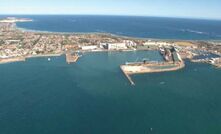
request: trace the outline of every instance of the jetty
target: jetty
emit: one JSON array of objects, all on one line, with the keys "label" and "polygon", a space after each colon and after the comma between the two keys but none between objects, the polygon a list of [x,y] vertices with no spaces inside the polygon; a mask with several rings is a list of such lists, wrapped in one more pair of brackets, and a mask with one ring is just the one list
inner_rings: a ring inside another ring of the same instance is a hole
[{"label": "jetty", "polygon": [[122,65],[120,67],[122,71],[127,78],[131,84],[131,85],[135,85],[135,84],[131,78],[130,75],[137,74],[152,73],[156,73],[165,72],[174,71],[184,68],[185,66],[184,62],[175,63],[169,62],[155,62],[157,63],[152,62],[148,63],[149,62],[145,63],[133,63]]},{"label": "jetty", "polygon": [[67,53],[66,51],[66,61],[68,64],[75,63],[77,62],[80,56],[79,55],[75,53],[76,54],[72,54],[69,50]]},{"label": "jetty", "polygon": [[121,69],[124,74],[131,84],[132,85],[134,86],[135,84],[129,74],[126,72],[125,71],[123,67],[124,66],[120,66]]},{"label": "jetty", "polygon": [[138,63],[123,65],[121,65],[121,69],[122,69],[128,74],[134,74],[151,73],[155,73],[162,72],[175,71],[181,69],[185,66],[184,62],[177,63],[165,62],[159,62],[157,63],[141,63],[143,64]]},{"label": "jetty", "polygon": [[175,71],[181,69],[185,67],[185,64],[178,52],[174,48],[168,49],[170,48],[166,48],[164,49],[166,50],[162,49],[161,53],[164,59],[164,61],[151,61],[143,60],[143,62],[134,62],[126,63],[125,65],[121,65],[120,67],[124,74],[128,79],[132,85],[136,85],[135,84],[131,78],[130,75],[136,74],[151,73],[158,73],[162,72]]}]

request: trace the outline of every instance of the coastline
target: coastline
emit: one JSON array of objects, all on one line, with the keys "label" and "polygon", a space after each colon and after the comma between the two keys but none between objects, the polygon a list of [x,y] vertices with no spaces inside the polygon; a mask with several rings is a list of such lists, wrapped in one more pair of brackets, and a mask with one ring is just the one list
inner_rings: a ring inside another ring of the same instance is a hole
[{"label": "coastline", "polygon": [[58,57],[64,55],[64,53],[59,53],[57,54],[48,54],[36,55],[32,55],[26,56],[27,59],[32,58],[46,57]]},{"label": "coastline", "polygon": [[[18,31],[19,32],[26,33],[26,34],[30,33],[42,35],[44,34],[55,35],[91,35],[89,36],[97,35],[101,36],[100,39],[104,38],[103,37],[102,35],[106,36],[110,38],[115,38],[123,40],[143,41],[147,41],[152,40],[156,42],[156,41],[168,42],[172,44],[172,43],[182,41],[186,42],[188,41],[192,43],[193,44],[197,42],[199,40],[189,40],[171,39],[161,39],[143,38],[131,37],[114,34],[109,33],[97,32],[90,32],[84,33],[76,32],[78,33],[72,32],[55,32],[35,30],[28,29],[22,28],[17,26],[17,22],[31,22],[34,20],[28,19],[14,19],[16,20],[10,19],[7,21],[13,21],[11,22],[5,22],[7,23],[14,24],[12,28]],[[60,53],[52,54],[46,52],[46,54],[32,55],[25,55],[22,60],[20,57],[5,58],[1,59],[0,60],[0,64],[8,63],[10,62],[14,62],[25,61],[26,58],[46,57],[60,56],[66,53],[66,50],[62,49],[61,48]],[[144,50],[142,51],[153,50],[151,49],[139,49],[136,47],[128,47],[127,49],[111,50],[107,49],[103,49],[89,50],[78,49],[75,51],[74,49],[74,52],[83,52],[81,53],[88,52],[93,52],[91,53],[98,52],[120,52],[135,51]],[[165,71],[160,70],[144,71],[143,72],[141,71],[140,73],[160,72],[171,71],[169,70],[174,71],[178,69],[162,69]],[[78,44],[80,47],[82,46]],[[128,74],[132,74],[130,73],[128,72]],[[155,50],[159,50],[159,47],[158,49]],[[84,46],[84,45],[85,44],[81,45]],[[219,40],[214,40],[217,41]],[[185,65],[182,67],[183,68]]]},{"label": "coastline", "polygon": [[14,58],[0,59],[0,65],[3,64],[11,63],[18,62],[22,62],[26,61],[26,58],[24,57],[14,57]]},{"label": "coastline", "polygon": [[4,64],[18,62],[22,62],[26,61],[26,59],[36,58],[45,57],[58,57],[63,55],[65,53],[61,53],[59,54],[50,54],[36,55],[32,55],[20,57],[14,57],[10,58],[0,59],[0,64]]}]

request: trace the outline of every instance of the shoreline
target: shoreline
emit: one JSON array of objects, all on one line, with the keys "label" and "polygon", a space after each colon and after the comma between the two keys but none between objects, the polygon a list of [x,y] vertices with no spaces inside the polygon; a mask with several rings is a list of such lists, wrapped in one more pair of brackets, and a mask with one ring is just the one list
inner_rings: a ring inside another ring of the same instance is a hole
[{"label": "shoreline", "polygon": [[[110,37],[115,37],[124,40],[144,41],[150,40],[157,41],[162,41],[167,43],[169,42],[172,44],[176,42],[185,42],[198,43],[196,42],[201,40],[191,40],[175,39],[161,39],[133,37],[126,36],[109,33],[101,32],[58,32],[54,32],[37,30],[33,30],[20,27],[17,26],[18,23],[23,22],[31,22],[34,20],[28,19],[15,19],[17,18],[11,19],[10,18],[7,20],[8,19],[3,20],[3,22],[4,24],[4,21],[10,21],[5,23],[8,23],[13,24],[13,28],[19,32],[25,33],[28,34],[30,33],[44,35],[42,34],[57,35],[97,35],[102,36],[102,35],[112,38]],[[0,57],[0,64],[9,63],[9,62],[13,62],[26,61],[24,60],[29,58],[44,57],[49,57],[60,56],[64,54],[66,54],[66,50],[60,50],[59,53],[55,54],[51,54],[46,52],[46,54],[35,55],[29,54],[31,55],[24,55],[22,60],[20,57],[3,58],[1,59]],[[81,53],[88,52],[92,53],[97,52],[121,52],[136,51],[140,51],[140,50],[145,51],[149,51],[153,50],[149,48],[147,50],[145,49],[140,49],[136,47],[128,47],[127,49],[115,50],[104,49],[88,50],[80,50],[80,49],[73,52],[83,52]],[[168,70],[169,71],[174,71],[178,69],[163,69],[159,71],[157,69],[153,69],[149,72],[164,72]],[[144,72],[141,71],[140,73],[149,73],[148,71],[144,71]],[[152,49],[154,50],[158,50],[159,48],[157,49]],[[213,41],[211,40],[206,40],[207,41]],[[215,41],[220,41],[218,40],[213,40]],[[186,66],[184,64],[184,66],[182,68]],[[132,74],[130,73],[128,72],[128,74]],[[206,41],[204,40],[202,40],[202,41]],[[138,72],[134,73],[137,74],[137,73]],[[162,65],[157,65],[160,66]]]},{"label": "shoreline", "polygon": [[0,65],[5,64],[19,62],[25,62],[26,60],[26,58],[24,57],[14,57],[14,58],[0,59]]},{"label": "shoreline", "polygon": [[50,54],[36,55],[32,55],[26,56],[27,59],[34,58],[47,57],[58,57],[64,55],[64,53],[59,53],[57,54]]},{"label": "shoreline", "polygon": [[58,57],[64,55],[64,53],[60,53],[62,54],[51,54],[37,55],[33,55],[17,57],[7,58],[1,59],[0,57],[0,65],[3,64],[12,63],[19,62],[23,62],[27,60],[28,59],[34,58],[49,57]]}]

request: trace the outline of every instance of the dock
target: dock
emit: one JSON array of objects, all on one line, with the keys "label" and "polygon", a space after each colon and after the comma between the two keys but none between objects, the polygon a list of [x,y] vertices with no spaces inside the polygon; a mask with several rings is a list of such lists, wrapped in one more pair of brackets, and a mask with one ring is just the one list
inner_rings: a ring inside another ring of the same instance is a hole
[{"label": "dock", "polygon": [[80,56],[78,54],[74,54],[74,55],[70,53],[72,52],[67,52],[66,55],[66,61],[68,64],[75,63],[77,62]]},{"label": "dock", "polygon": [[123,66],[120,66],[121,69],[124,74],[131,84],[133,87],[135,84],[132,79],[128,73],[124,71]]},{"label": "dock", "polygon": [[164,57],[164,61],[153,61],[143,60],[143,62],[126,62],[126,64],[120,66],[120,67],[122,71],[129,81],[130,81],[131,85],[135,85],[135,84],[131,78],[130,75],[137,74],[154,73],[166,72],[179,70],[185,67],[185,64],[178,52],[177,52],[175,48],[170,48],[172,49],[165,48],[165,49],[161,51],[162,56]]},{"label": "dock", "polygon": [[165,72],[174,71],[184,68],[185,66],[184,62],[175,63],[171,62],[172,63],[165,62],[161,62],[157,63],[156,61],[156,63],[152,62],[148,63],[149,62],[145,63],[137,63],[122,65],[120,67],[122,71],[127,78],[131,84],[131,85],[135,85],[135,84],[131,78],[130,75],[137,74],[152,73],[156,73]]}]

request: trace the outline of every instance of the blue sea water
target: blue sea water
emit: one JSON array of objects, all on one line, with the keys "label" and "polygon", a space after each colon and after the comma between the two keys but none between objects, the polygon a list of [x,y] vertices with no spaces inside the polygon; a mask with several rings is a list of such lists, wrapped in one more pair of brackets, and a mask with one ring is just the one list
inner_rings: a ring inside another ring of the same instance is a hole
[{"label": "blue sea water", "polygon": [[[5,64],[0,65],[0,134],[221,134],[221,82],[221,70],[205,64],[192,63],[186,60],[186,67],[181,70],[173,72],[133,75],[132,78],[137,85],[132,87],[121,71],[119,65],[132,61],[142,60],[144,58],[151,60],[157,60],[161,61],[162,58],[157,51],[141,51],[137,52],[117,52],[85,53],[76,64],[65,64],[65,56],[57,57],[52,57],[50,62],[46,58],[33,58],[29,59],[25,62],[21,62]],[[96,16],[20,16],[34,19],[34,22],[18,23],[19,27],[35,30],[62,32],[105,32],[129,36],[138,37],[180,39],[220,39],[220,21],[199,20],[145,17]]]},{"label": "blue sea water", "polygon": [[138,57],[153,60],[163,60],[157,51],[140,51],[138,52],[117,52],[85,53],[78,63],[69,65],[65,63],[65,57],[52,57],[50,62],[45,58],[33,58],[29,59],[25,62],[21,62],[5,64],[0,65],[0,134],[105,134],[188,134],[217,134],[221,133],[221,82],[221,70],[215,68],[206,64],[197,64],[186,61],[186,68],[173,72],[146,74],[131,76],[137,85],[132,87],[121,71],[119,66],[127,61],[135,61]]},{"label": "blue sea water", "polygon": [[37,16],[17,16],[20,17],[24,17],[33,19],[35,21],[31,22],[19,23],[17,24],[19,27],[34,30],[46,31],[57,32],[78,32],[82,33],[89,32],[110,33],[120,35],[135,37],[147,38],[168,39],[173,39],[196,40],[216,40],[221,39],[221,21],[215,20],[203,20],[191,19],[171,18],[149,17],[143,17],[121,16],[91,16],[83,15],[85,16],[79,15],[44,15],[44,16],[41,15]]}]

